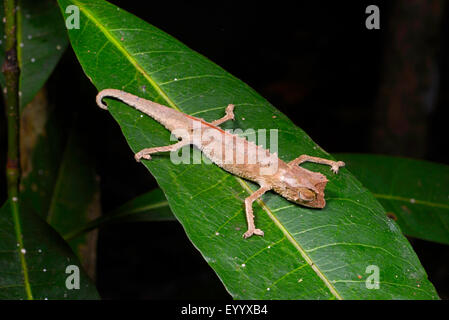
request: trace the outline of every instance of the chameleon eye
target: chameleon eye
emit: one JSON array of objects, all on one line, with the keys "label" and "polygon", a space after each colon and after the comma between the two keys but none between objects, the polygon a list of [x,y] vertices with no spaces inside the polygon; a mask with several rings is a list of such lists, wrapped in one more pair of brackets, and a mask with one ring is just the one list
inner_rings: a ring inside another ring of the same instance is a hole
[{"label": "chameleon eye", "polygon": [[304,189],[299,192],[299,197],[301,200],[309,202],[315,199],[315,193],[312,191],[308,189]]}]

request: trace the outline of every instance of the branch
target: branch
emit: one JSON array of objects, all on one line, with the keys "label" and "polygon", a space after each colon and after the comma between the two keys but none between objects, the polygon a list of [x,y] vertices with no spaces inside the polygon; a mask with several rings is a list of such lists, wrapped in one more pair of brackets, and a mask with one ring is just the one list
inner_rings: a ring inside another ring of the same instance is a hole
[{"label": "branch", "polygon": [[19,93],[18,89],[19,79],[19,69],[16,48],[16,0],[4,0],[5,26],[5,60],[2,66],[2,72],[5,78],[4,97],[4,102],[7,120],[8,130],[8,144],[6,169],[8,193],[14,224],[21,264],[22,264],[25,289],[28,299],[33,299],[31,289],[29,285],[28,272],[26,272],[26,264],[24,254],[24,245],[21,232],[19,210],[19,181],[20,177],[19,154]]},{"label": "branch", "polygon": [[11,201],[12,207],[17,202],[19,189],[19,103],[18,93],[19,71],[16,48],[16,5],[15,0],[4,0],[5,24],[5,33],[6,37],[5,44],[5,60],[2,66],[2,72],[4,76],[6,84],[3,91],[4,95],[4,102],[7,120],[8,132],[8,146],[6,172],[8,188],[8,196]]}]

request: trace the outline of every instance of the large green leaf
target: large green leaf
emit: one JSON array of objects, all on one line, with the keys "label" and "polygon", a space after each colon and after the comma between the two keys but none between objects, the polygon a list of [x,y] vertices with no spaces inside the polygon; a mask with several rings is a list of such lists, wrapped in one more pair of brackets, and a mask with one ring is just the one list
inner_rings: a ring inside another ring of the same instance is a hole
[{"label": "large green leaf", "polygon": [[[19,205],[15,202],[14,209],[8,201],[0,209],[0,299],[94,299],[99,298],[98,293],[82,269],[78,260],[73,254],[62,238],[35,214],[24,209],[18,210]],[[80,289],[69,289],[66,285],[67,279],[74,271],[66,272],[67,267],[73,265],[78,266],[80,270]]]},{"label": "large green leaf", "polygon": [[352,154],[336,154],[335,156],[345,161],[353,174],[368,188],[381,203],[391,218],[396,219],[401,229],[406,235],[432,241],[449,244],[449,195],[448,191],[449,181],[449,166],[426,161],[378,155]]},{"label": "large green leaf", "polygon": [[[161,155],[143,163],[156,178],[167,198],[171,209],[184,228],[188,236],[220,278],[231,295],[237,299],[434,299],[438,297],[416,255],[396,224],[387,218],[382,207],[372,195],[344,168],[338,176],[331,174],[329,168],[312,164],[305,165],[310,169],[322,172],[330,179],[326,191],[327,207],[322,210],[313,210],[296,205],[273,193],[268,193],[254,205],[257,226],[265,231],[265,237],[253,237],[247,240],[241,239],[245,229],[244,200],[257,186],[224,171],[215,165],[201,164],[173,164],[167,155]],[[216,65],[163,32],[117,7],[100,0],[80,1],[58,0],[64,15],[67,5],[77,5],[80,10],[81,28],[69,30],[71,44],[86,74],[98,89],[115,88],[127,91],[210,121],[223,116],[225,107],[230,103],[236,104],[236,121],[224,124],[224,128],[278,129],[280,158],[288,161],[303,153],[324,157],[331,157],[320,148],[299,128],[252,89]],[[169,132],[152,119],[117,101],[108,101],[111,113],[119,124],[133,152],[148,147],[172,144]],[[366,271],[371,264],[380,268],[380,289],[367,289],[365,281],[369,275]]]}]

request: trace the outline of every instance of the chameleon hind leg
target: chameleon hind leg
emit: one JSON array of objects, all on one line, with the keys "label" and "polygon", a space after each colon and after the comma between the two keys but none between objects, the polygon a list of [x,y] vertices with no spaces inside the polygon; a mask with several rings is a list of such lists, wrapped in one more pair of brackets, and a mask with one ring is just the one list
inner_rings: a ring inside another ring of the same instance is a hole
[{"label": "chameleon hind leg", "polygon": [[143,149],[134,155],[136,161],[139,163],[142,158],[148,160],[152,159],[151,158],[151,154],[161,152],[168,152],[175,151],[186,145],[190,144],[192,142],[188,140],[182,140],[172,145],[151,148],[147,148]]},{"label": "chameleon hind leg", "polygon": [[226,115],[223,117],[212,122],[210,123],[213,125],[217,126],[229,120],[234,120],[234,116],[233,109],[234,111],[234,106],[233,104],[229,104],[226,109]]}]

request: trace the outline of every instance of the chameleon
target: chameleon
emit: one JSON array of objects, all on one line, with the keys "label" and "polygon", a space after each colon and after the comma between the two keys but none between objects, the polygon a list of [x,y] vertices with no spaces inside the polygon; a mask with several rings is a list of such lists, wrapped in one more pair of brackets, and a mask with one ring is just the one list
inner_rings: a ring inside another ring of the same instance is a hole
[{"label": "chameleon", "polygon": [[[244,138],[224,130],[218,126],[229,120],[234,120],[234,104],[229,104],[225,110],[225,115],[221,118],[211,122],[181,112],[174,109],[117,89],[104,89],[97,94],[96,102],[100,108],[107,110],[107,105],[103,103],[103,99],[107,97],[117,99],[131,106],[149,116],[161,124],[177,138],[178,142],[170,145],[143,149],[135,154],[135,160],[139,162],[143,159],[150,160],[152,154],[162,152],[174,152],[187,145],[194,145],[199,149],[214,163],[223,169],[232,174],[257,183],[261,187],[244,200],[248,230],[243,234],[243,238],[248,238],[254,235],[263,236],[264,232],[255,226],[253,210],[253,202],[270,190],[274,191],[290,201],[306,207],[317,208],[324,208],[326,204],[324,197],[324,191],[328,180],[325,175],[305,169],[299,165],[305,162],[312,162],[331,166],[331,172],[338,173],[340,167],[346,166],[343,161],[335,161],[303,154],[288,163],[280,159],[276,153],[271,154],[268,150]],[[236,161],[238,156],[243,156],[244,161]],[[232,161],[223,161],[228,158]]]}]

